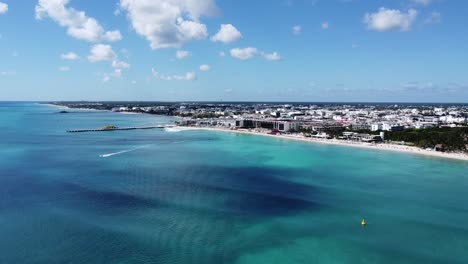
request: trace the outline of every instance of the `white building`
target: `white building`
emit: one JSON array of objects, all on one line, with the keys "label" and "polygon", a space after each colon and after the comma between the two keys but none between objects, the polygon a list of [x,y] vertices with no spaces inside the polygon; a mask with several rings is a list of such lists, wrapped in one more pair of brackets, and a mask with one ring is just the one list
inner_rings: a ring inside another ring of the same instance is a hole
[{"label": "white building", "polygon": [[375,124],[371,124],[371,131],[375,131],[382,130],[382,124],[376,123]]}]

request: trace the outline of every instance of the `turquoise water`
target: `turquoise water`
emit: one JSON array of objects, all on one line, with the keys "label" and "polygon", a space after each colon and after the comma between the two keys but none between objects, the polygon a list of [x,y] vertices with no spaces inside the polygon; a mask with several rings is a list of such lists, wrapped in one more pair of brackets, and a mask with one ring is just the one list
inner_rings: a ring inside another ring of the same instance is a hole
[{"label": "turquoise water", "polygon": [[[66,134],[65,129],[102,127],[110,124],[120,126],[165,124],[173,120],[168,117],[74,110],[68,114],[57,114],[60,109],[43,105],[23,103],[0,103],[0,263],[314,263],[466,263],[468,256],[468,162],[447,160],[408,154],[305,143],[222,132],[193,131],[171,132],[161,130],[119,131],[100,133]],[[369,224],[363,229],[359,222],[365,217]]]}]

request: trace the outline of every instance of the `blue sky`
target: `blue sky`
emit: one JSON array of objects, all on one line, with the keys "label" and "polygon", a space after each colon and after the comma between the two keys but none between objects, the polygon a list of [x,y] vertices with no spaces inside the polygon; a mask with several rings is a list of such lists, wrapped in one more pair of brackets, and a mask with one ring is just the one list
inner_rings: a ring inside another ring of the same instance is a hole
[{"label": "blue sky", "polygon": [[449,0],[276,0],[267,1],[189,0],[111,0],[101,1],[79,0],[0,0],[0,100],[146,100],[178,101],[182,100],[239,101],[366,101],[409,102],[468,102],[468,18],[466,14],[468,2]]}]

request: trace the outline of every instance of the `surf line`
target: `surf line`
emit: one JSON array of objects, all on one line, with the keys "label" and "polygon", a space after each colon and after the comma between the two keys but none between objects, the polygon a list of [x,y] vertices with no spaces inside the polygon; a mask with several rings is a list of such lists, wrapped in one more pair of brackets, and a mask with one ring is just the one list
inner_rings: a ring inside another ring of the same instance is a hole
[{"label": "surf line", "polygon": [[146,148],[152,145],[144,145],[146,146],[142,146],[130,149],[117,152],[112,153],[104,154],[99,155],[99,157],[104,158],[112,157],[113,156],[122,154],[138,150],[139,149]]}]

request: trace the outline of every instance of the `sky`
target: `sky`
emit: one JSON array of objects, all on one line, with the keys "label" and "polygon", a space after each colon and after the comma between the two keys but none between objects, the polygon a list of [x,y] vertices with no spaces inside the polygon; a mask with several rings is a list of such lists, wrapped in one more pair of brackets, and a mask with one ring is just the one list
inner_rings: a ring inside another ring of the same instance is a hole
[{"label": "sky", "polygon": [[440,0],[189,0],[0,0],[0,101],[92,100],[191,101],[269,101],[328,102],[468,102],[468,1]]}]

